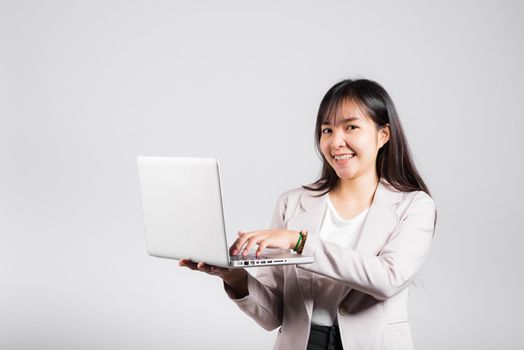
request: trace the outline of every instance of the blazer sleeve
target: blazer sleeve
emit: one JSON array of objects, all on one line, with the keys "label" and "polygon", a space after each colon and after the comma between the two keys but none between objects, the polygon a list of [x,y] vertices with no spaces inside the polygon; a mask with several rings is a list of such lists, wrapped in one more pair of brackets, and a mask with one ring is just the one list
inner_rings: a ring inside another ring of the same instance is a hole
[{"label": "blazer sleeve", "polygon": [[435,229],[436,209],[433,199],[424,192],[418,192],[413,201],[400,220],[399,224],[385,245],[377,255],[368,254],[347,248],[322,240],[316,235],[309,235],[304,246],[303,255],[314,255],[315,263],[299,265],[298,267],[335,279],[347,284],[352,288],[370,295],[379,300],[384,300],[393,296],[400,292],[410,284],[420,269],[429,251]]},{"label": "blazer sleeve", "polygon": [[[249,273],[247,275],[248,291],[248,295],[242,298],[237,298],[228,285],[224,283],[224,289],[233,302],[244,312],[253,319],[266,330],[270,331],[280,326],[282,322],[283,302],[283,292],[284,278],[283,266],[278,266],[256,267],[256,278]],[[279,197],[271,222],[271,228],[284,228],[284,215],[286,207],[285,194]]]}]

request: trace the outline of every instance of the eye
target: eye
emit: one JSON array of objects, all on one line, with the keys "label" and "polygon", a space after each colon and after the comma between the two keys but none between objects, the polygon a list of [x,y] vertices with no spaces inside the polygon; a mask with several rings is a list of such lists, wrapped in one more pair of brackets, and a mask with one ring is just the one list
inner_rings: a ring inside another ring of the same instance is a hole
[{"label": "eye", "polygon": [[353,130],[358,128],[358,126],[354,125],[349,125],[347,128],[347,129],[352,130]]},{"label": "eye", "polygon": [[331,132],[331,129],[329,128],[325,128],[321,130],[322,134],[326,134]]}]

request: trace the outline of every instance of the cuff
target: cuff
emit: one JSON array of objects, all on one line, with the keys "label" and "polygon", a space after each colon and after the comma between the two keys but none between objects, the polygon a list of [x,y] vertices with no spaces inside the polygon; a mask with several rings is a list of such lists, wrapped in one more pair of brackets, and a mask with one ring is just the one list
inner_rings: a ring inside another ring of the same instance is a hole
[{"label": "cuff", "polygon": [[247,276],[247,282],[248,294],[242,298],[238,298],[233,290],[229,285],[224,282],[223,283],[224,289],[229,298],[234,302],[240,305],[252,299],[252,293],[254,292],[255,288],[254,289],[254,284],[258,282],[256,280],[248,271]]},{"label": "cuff", "polygon": [[308,236],[305,243],[302,253],[302,255],[307,256],[313,256],[315,259],[314,263],[308,264],[299,264],[298,263],[297,268],[304,268],[309,269],[311,264],[312,265],[316,263],[316,259],[315,253],[320,243],[320,238],[319,236],[314,234],[308,233]]},{"label": "cuff", "polygon": [[310,256],[314,256],[315,254],[315,247],[317,247],[319,243],[319,239],[318,235],[313,234],[309,233],[306,240],[302,253],[304,255]]}]

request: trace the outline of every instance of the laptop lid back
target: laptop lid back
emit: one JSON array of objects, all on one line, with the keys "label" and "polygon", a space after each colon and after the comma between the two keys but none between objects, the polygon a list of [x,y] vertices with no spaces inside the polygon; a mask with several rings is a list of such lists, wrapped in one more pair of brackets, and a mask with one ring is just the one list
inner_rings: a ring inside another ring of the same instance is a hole
[{"label": "laptop lid back", "polygon": [[152,256],[177,259],[187,258],[197,262],[202,261],[219,266],[229,266],[229,257],[225,231],[218,165],[218,160],[211,158],[144,157],[140,156],[137,160],[144,218],[147,251]]}]

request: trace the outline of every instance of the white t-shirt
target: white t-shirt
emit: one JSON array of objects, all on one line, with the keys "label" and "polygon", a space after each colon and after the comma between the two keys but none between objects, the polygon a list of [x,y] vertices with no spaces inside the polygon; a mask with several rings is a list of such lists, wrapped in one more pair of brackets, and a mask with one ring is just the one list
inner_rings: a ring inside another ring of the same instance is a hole
[{"label": "white t-shirt", "polygon": [[[355,247],[361,228],[369,210],[368,208],[349,220],[344,219],[338,214],[328,195],[326,197],[326,209],[320,231],[320,238],[326,241],[334,243],[342,247],[349,248]],[[314,294],[313,298],[314,304],[312,318],[312,323],[317,325],[332,326],[338,324],[337,317],[338,304],[328,301],[335,301],[339,299],[344,289],[344,284],[335,280],[328,278],[318,274],[314,274]]]}]

